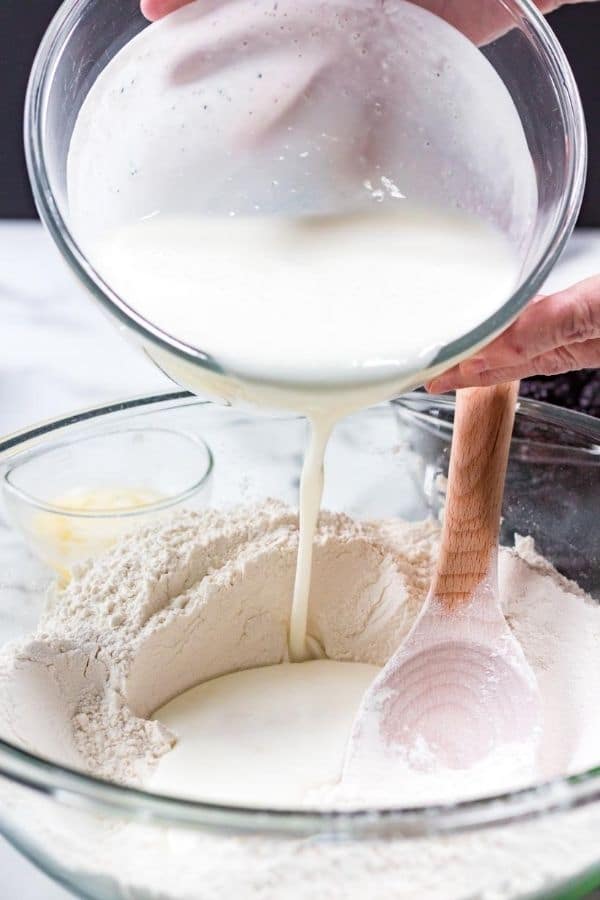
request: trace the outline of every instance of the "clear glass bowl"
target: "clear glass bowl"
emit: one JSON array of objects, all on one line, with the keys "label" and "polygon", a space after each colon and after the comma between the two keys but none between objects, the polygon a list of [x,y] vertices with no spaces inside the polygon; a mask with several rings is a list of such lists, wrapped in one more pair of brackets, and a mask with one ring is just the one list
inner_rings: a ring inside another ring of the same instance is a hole
[{"label": "clear glass bowl", "polygon": [[6,473],[3,484],[5,505],[11,520],[37,555],[67,578],[74,564],[97,555],[110,547],[125,533],[150,523],[184,505],[189,508],[209,505],[213,456],[206,444],[194,435],[162,428],[133,427],[129,429],[107,430],[69,442],[56,442],[22,455]]},{"label": "clear glass bowl", "polygon": [[[139,13],[139,0],[65,0],[42,42],[32,73],[26,113],[26,148],[30,175],[40,215],[75,275],[157,364],[178,383],[191,389],[227,398],[229,392],[223,376],[236,376],[202,348],[193,348],[159,330],[128,306],[126,297],[119,297],[95,270],[71,231],[66,184],[66,167],[70,139],[79,109],[96,77],[114,55],[147,24]],[[578,216],[584,186],[586,163],[586,139],[582,109],[572,73],[557,40],[531,0],[480,0],[478,7],[479,22],[494,20],[500,24],[503,35],[480,49],[505,84],[519,116],[533,162],[538,198],[537,211],[521,246],[522,266],[518,287],[500,310],[477,328],[440,350],[422,379],[431,377],[483,344],[506,327],[541,286],[561,252]],[[492,203],[485,190],[473,200],[474,209],[493,219],[510,219],[509,207],[519,192],[517,171],[522,160],[504,155],[507,146],[500,133],[497,143],[480,161],[487,185],[506,175],[508,199],[503,209],[488,208]],[[439,135],[427,152],[433,154],[430,176],[422,194],[410,200],[439,200],[444,205],[461,205],[470,188],[468,182],[453,196],[435,196],[443,193],[440,172],[453,165],[446,141]],[[480,133],[496,128],[497,111],[492,102],[481,113]],[[439,3],[439,7],[460,30],[460,4]],[[432,91],[430,73],[422,72],[424,97]],[[435,130],[435,121],[415,124]],[[356,90],[368,92],[370,86],[360,83]],[[413,91],[419,97],[419,74]],[[437,5],[428,0],[422,4],[429,9]]]},{"label": "clear glass bowl", "polygon": [[[159,796],[105,782],[48,761],[4,740],[0,742],[0,828],[5,835],[37,864],[81,896],[101,900],[167,897],[166,885],[192,880],[194,887],[186,896],[198,900],[249,895],[268,900],[297,897],[293,871],[314,897],[397,896],[403,884],[403,866],[413,854],[442,853],[447,895],[451,897],[454,859],[467,846],[472,865],[470,896],[576,896],[600,883],[600,852],[589,838],[600,828],[600,768],[532,790],[447,807],[364,811],[348,814],[231,808]],[[295,505],[307,423],[293,417],[261,418],[206,403],[183,393],[135,400],[85,412],[20,433],[0,443],[0,465],[4,470],[56,441],[67,444],[110,431],[140,427],[182,431],[199,436],[215,453],[212,505],[219,509],[272,497]],[[525,400],[520,405],[508,476],[503,541],[510,542],[515,532],[534,535],[551,561],[600,599],[600,552],[595,530],[600,479],[600,421]],[[396,516],[415,521],[438,513],[454,409],[452,399],[413,395],[397,403],[366,411],[338,425],[328,455],[325,506],[361,517]],[[3,512],[0,521],[0,641],[2,645],[34,629],[52,574],[30,552]],[[342,858],[348,849],[361,866],[375,849],[380,855],[364,884]],[[397,889],[389,888],[391,869]],[[203,879],[211,868],[210,888]]]}]

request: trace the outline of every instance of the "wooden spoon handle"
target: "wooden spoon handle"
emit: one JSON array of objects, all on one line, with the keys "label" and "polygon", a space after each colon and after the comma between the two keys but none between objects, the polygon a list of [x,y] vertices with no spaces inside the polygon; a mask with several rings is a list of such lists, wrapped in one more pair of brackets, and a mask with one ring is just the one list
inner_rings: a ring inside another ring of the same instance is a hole
[{"label": "wooden spoon handle", "polygon": [[469,600],[475,589],[489,573],[499,536],[501,510],[508,457],[519,387],[517,382],[490,387],[464,389],[457,392],[456,408],[445,514],[438,564],[432,587],[437,599],[451,609]]}]

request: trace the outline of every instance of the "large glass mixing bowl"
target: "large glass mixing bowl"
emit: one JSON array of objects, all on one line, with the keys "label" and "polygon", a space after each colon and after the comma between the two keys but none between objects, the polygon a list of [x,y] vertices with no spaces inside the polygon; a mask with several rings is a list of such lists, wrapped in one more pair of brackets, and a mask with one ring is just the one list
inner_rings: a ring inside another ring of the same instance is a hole
[{"label": "large glass mixing bowl", "polygon": [[[520,242],[521,271],[515,291],[492,317],[440,350],[420,379],[433,376],[504,329],[539,289],[562,250],[576,220],[581,201],[586,169],[586,138],[580,101],[569,65],[553,33],[530,0],[478,0],[476,16],[469,17],[469,23],[497,23],[495,39],[478,32],[472,36],[506,88],[506,101],[514,103],[514,121],[520,136],[517,152],[498,124],[499,112],[493,97],[487,105],[481,100],[470,126],[474,139],[489,132],[498,137],[494,145],[482,143],[477,160],[454,158],[448,144],[462,145],[461,154],[470,154],[461,127],[455,123],[451,142],[448,138],[448,122],[436,132],[436,121],[419,121],[419,108],[440,88],[429,70],[410,74],[415,110],[407,132],[432,131],[426,150],[413,154],[411,165],[421,164],[415,157],[427,155],[427,172],[411,200],[439,200],[443,206],[461,206],[469,195],[471,208],[485,217],[525,231]],[[71,136],[79,110],[94,81],[113,56],[147,24],[139,12],[139,0],[65,0],[42,42],[32,73],[26,115],[26,148],[31,179],[40,215],[73,271],[96,299],[112,314],[155,362],[177,382],[193,390],[228,396],[224,377],[236,373],[209,354],[210,348],[194,348],[164,333],[143,318],[104,281],[80,247],[71,227],[67,193],[67,159]],[[525,165],[538,201],[526,224],[510,222],[512,207],[519,202]],[[459,30],[465,26],[460,4],[421,0],[424,7],[441,11]],[[474,160],[486,190],[472,189],[469,175]],[[442,175],[460,167],[464,174],[448,188]],[[352,89],[368,96],[369,85],[357,84]],[[199,171],[198,177],[210,180],[212,173]],[[496,181],[506,186],[498,195]]]},{"label": "large glass mixing bowl", "polygon": [[[0,830],[27,856],[82,897],[106,900],[168,898],[179,889],[188,900],[251,896],[268,900],[302,897],[415,897],[404,871],[412,858],[441,866],[445,884],[436,897],[574,897],[600,883],[600,851],[594,838],[600,827],[600,768],[514,794],[441,808],[368,810],[345,814],[233,808],[165,797],[105,782],[36,755],[23,739],[19,745],[0,739]],[[211,506],[222,509],[271,497],[295,505],[307,424],[294,417],[255,417],[180,393],[144,398],[80,413],[27,430],[0,442],[0,473],[33,451],[120,429],[147,427],[183,430],[204,440],[214,454],[214,479]],[[518,411],[504,506],[503,542],[510,543],[516,533],[533,535],[548,559],[600,600],[600,550],[596,531],[600,489],[600,421],[533,402],[522,402]],[[453,419],[453,400],[414,394],[400,402],[365,411],[337,426],[328,452],[325,506],[361,517],[395,516],[417,521],[439,512]],[[31,553],[5,513],[0,514],[0,644],[4,646],[34,629],[52,575]],[[470,890],[460,893],[455,890],[456,860],[468,855]],[[44,710],[25,699],[19,711],[22,733]],[[58,733],[58,722],[47,721],[51,733]]]}]

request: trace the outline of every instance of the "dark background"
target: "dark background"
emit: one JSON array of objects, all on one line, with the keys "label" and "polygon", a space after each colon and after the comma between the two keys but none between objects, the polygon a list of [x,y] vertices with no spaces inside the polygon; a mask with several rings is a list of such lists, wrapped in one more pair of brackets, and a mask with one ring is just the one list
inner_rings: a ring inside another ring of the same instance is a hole
[{"label": "dark background", "polygon": [[[0,108],[2,115],[0,146],[0,218],[29,218],[35,216],[23,160],[21,128],[24,97],[28,75],[36,48],[50,19],[60,4],[60,0],[0,0]],[[598,2],[566,7],[550,17],[571,62],[583,97],[590,136],[590,172],[586,197],[582,213],[581,224],[600,226],[600,135],[600,0]]]}]

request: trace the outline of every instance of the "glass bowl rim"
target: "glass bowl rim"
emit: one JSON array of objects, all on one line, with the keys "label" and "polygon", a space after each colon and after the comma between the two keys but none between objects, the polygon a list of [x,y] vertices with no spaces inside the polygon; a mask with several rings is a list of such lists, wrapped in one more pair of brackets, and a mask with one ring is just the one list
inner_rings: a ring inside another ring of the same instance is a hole
[{"label": "glass bowl rim", "polygon": [[[449,444],[452,436],[453,422],[447,419],[438,418],[427,409],[428,405],[441,409],[445,406],[440,402],[447,396],[453,398],[453,402],[445,408],[449,410],[454,409],[454,392],[450,395],[432,395],[420,392],[414,392],[397,398],[393,401],[403,419],[409,419],[424,431],[433,435]],[[588,440],[588,446],[576,446],[567,442],[556,444],[532,437],[513,434],[511,441],[511,453],[514,457],[515,449],[529,448],[540,451],[544,454],[540,459],[530,452],[522,459],[527,462],[543,461],[548,451],[552,452],[554,462],[557,457],[567,454],[569,465],[600,465],[600,444],[589,440],[589,434],[578,428],[572,428],[572,422],[569,426],[570,432]],[[567,428],[567,422],[559,415],[553,415],[550,411],[554,412],[563,408],[552,404],[519,397],[517,408],[517,423],[523,411],[523,403],[527,405],[526,412],[529,417],[541,420],[557,429]],[[577,417],[587,424],[587,428],[593,432],[599,420],[588,414],[577,411]]]},{"label": "glass bowl rim", "polygon": [[[70,440],[57,441],[48,447],[36,447],[25,453],[24,457],[12,465],[8,464],[3,479],[4,490],[26,505],[47,513],[65,518],[93,520],[100,519],[126,518],[147,515],[165,510],[184,502],[204,487],[210,480],[214,467],[214,456],[208,444],[200,437],[182,430],[141,425],[143,426],[108,430],[97,435],[83,435]],[[185,488],[161,499],[135,506],[116,509],[104,509],[78,510],[45,501],[15,484],[11,477],[22,467],[34,460],[61,449],[75,446],[100,437],[108,437],[147,432],[167,434],[183,439],[196,448],[201,448],[205,453],[203,473]]]},{"label": "glass bowl rim", "polygon": [[[239,373],[224,370],[217,358],[174,337],[147,320],[126,303],[98,273],[71,233],[53,193],[46,163],[44,138],[48,95],[58,56],[83,10],[91,0],[64,0],[45,33],[34,61],[28,87],[25,108],[25,154],[35,202],[41,218],[70,269],[98,303],[142,340],[185,361],[219,374],[235,377]],[[587,138],[583,108],[573,73],[560,43],[532,0],[511,0],[527,27],[528,39],[542,56],[559,103],[570,152],[565,186],[557,212],[555,229],[538,255],[529,276],[497,311],[478,326],[441,349],[428,367],[428,374],[440,370],[488,341],[507,327],[541,287],[561,254],[573,230],[583,200],[587,167]],[[277,384],[265,378],[255,378],[253,382],[271,387]],[[310,383],[295,387],[312,389]]]},{"label": "glass bowl rim", "polygon": [[[172,797],[110,782],[49,761],[0,739],[0,777],[81,810],[185,827],[190,827],[213,832],[246,832],[301,836],[320,834],[336,834],[346,838],[410,838],[452,833],[512,823],[580,807],[600,799],[600,765],[586,771],[509,793],[451,804],[411,808],[365,809],[346,811],[323,811],[307,809],[276,809],[238,807]],[[213,407],[217,405],[184,391],[140,397],[106,406],[93,407],[25,429],[0,441],[0,464],[57,430],[85,423],[111,414],[133,412],[148,408],[163,410],[191,405]],[[525,399],[520,402],[518,414],[568,427],[574,432],[600,443],[600,421],[583,414]],[[415,402],[434,403],[447,409],[454,408],[454,398],[410,393],[403,399]],[[294,414],[285,414],[279,421],[298,419]],[[381,407],[364,411],[374,414]]]}]

